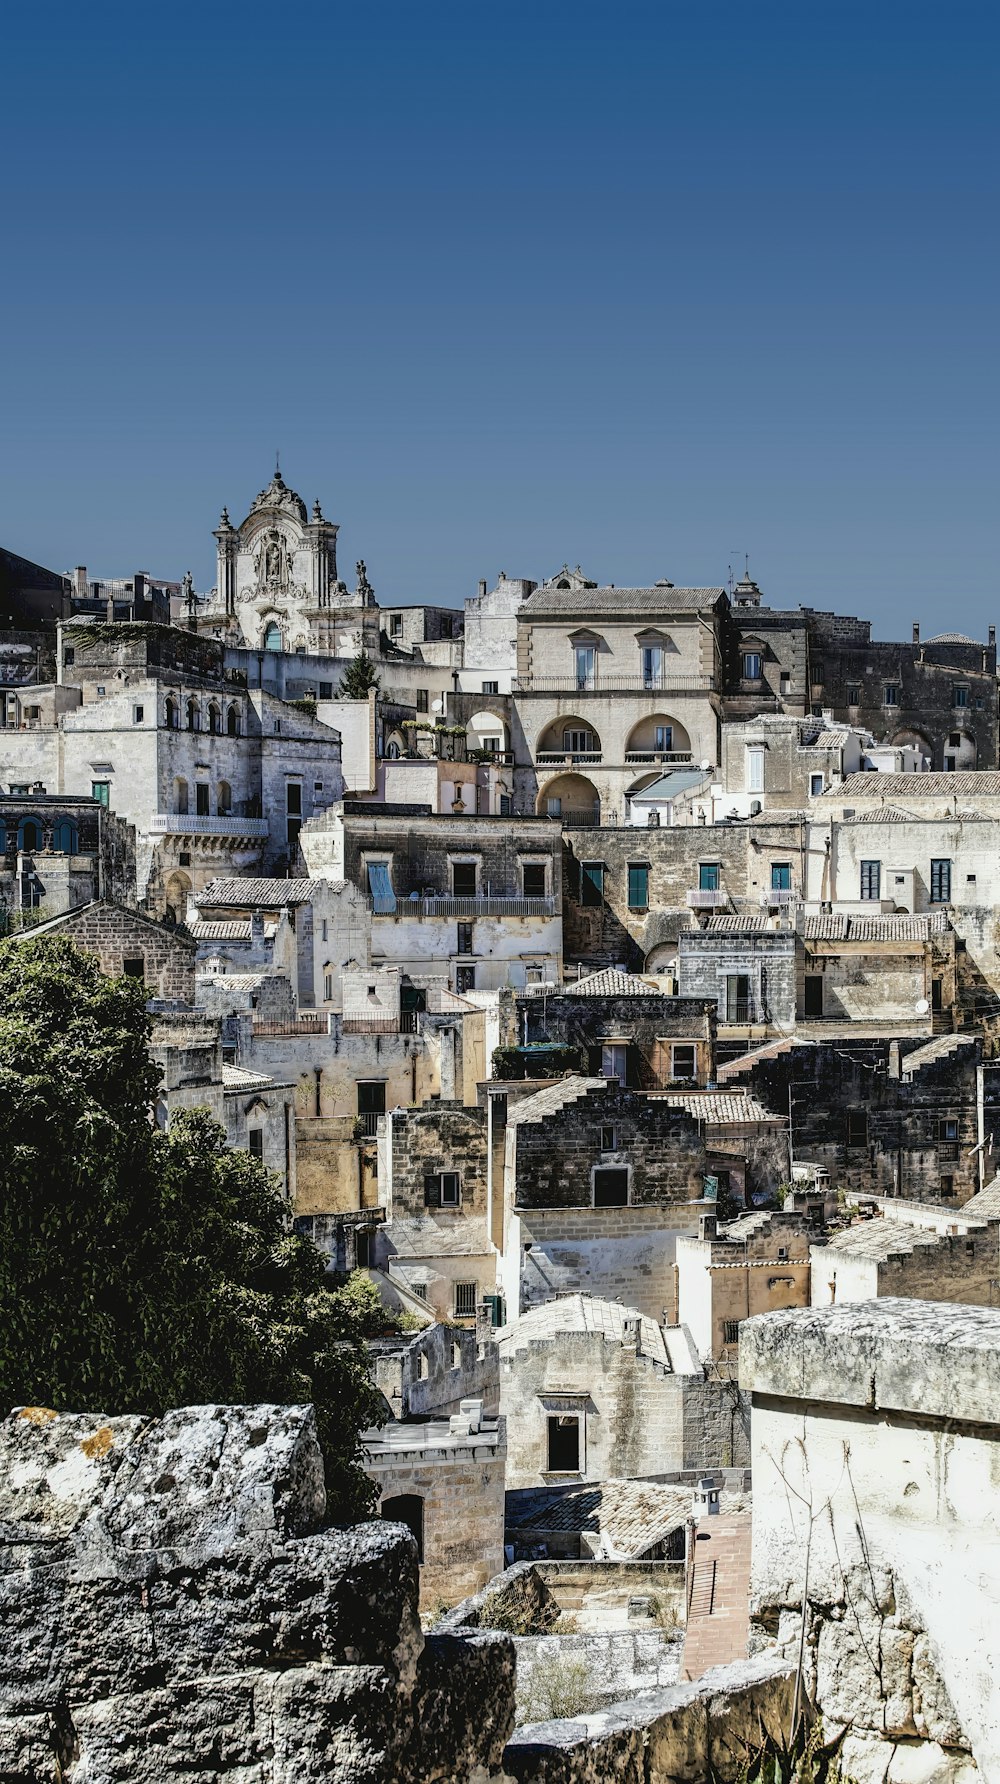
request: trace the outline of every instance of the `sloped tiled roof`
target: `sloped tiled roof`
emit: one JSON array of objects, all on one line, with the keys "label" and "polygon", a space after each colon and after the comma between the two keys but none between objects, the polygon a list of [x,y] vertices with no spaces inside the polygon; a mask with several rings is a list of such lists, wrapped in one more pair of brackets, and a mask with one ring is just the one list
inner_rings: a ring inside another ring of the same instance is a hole
[{"label": "sloped tiled roof", "polygon": [[199,908],[218,908],[228,906],[238,908],[278,909],[311,902],[320,887],[330,883],[308,879],[242,878],[232,877],[215,879],[192,897]]},{"label": "sloped tiled roof", "polygon": [[249,1093],[268,1090],[275,1087],[277,1081],[266,1075],[228,1064],[222,1064],[222,1082],[225,1093]]},{"label": "sloped tiled roof", "polygon": [[957,770],[953,772],[895,773],[860,772],[849,774],[839,786],[824,797],[838,801],[856,797],[869,798],[908,796],[913,798],[975,796],[1000,796],[1000,772],[993,770]]},{"label": "sloped tiled roof", "polygon": [[910,1225],[900,1220],[879,1218],[874,1220],[860,1222],[832,1235],[827,1241],[824,1250],[880,1261],[885,1261],[894,1256],[909,1254],[920,1249],[930,1250],[948,1244],[945,1237],[926,1227]]},{"label": "sloped tiled roof", "polygon": [[974,1218],[989,1221],[1000,1220],[1000,1175],[975,1195],[957,1211],[961,1218]]},{"label": "sloped tiled roof", "polygon": [[574,983],[566,983],[563,988],[563,994],[600,997],[608,996],[663,995],[658,989],[636,975],[616,969],[601,969]]},{"label": "sloped tiled roof", "polygon": [[669,1370],[671,1365],[662,1330],[653,1319],[619,1303],[580,1294],[559,1297],[533,1308],[497,1332],[496,1337],[502,1359],[510,1360],[516,1352],[531,1343],[553,1338],[567,1332],[597,1335],[609,1342],[624,1343],[624,1319],[639,1319],[641,1353]]},{"label": "sloped tiled roof", "polygon": [[863,824],[912,822],[917,821],[914,814],[895,806],[884,805],[876,808],[870,808],[854,813],[852,817],[842,820],[848,824]]},{"label": "sloped tiled roof", "polygon": [[769,1110],[749,1093],[707,1092],[670,1092],[655,1096],[657,1100],[686,1109],[694,1118],[713,1124],[779,1123],[783,1118]]},{"label": "sloped tiled roof", "polygon": [[575,589],[539,588],[526,598],[519,610],[520,617],[607,615],[616,618],[624,613],[667,614],[695,611],[713,607],[726,592],[722,587],[698,588],[657,587],[626,588],[604,586]]},{"label": "sloped tiled roof", "polygon": [[[252,932],[250,919],[233,919],[212,921],[203,920],[193,921],[187,925],[190,934],[198,941],[250,941]],[[268,921],[263,925],[266,938],[273,938],[276,928],[275,921]]]},{"label": "sloped tiled roof", "polygon": [[692,1488],[649,1481],[612,1479],[599,1483],[579,1483],[567,1487],[515,1491],[507,1495],[506,1525],[530,1541],[532,1531],[589,1532],[601,1534],[601,1549],[610,1559],[637,1559],[684,1525],[692,1509]]},{"label": "sloped tiled roof", "polygon": [[608,1091],[609,1079],[602,1077],[585,1077],[578,1075],[571,1075],[523,1099],[508,1114],[507,1125],[533,1124],[545,1120],[558,1112],[569,1103],[577,1101],[591,1091]]},{"label": "sloped tiled roof", "polygon": [[803,933],[805,940],[827,940],[851,942],[890,941],[925,941],[932,935],[946,933],[949,927],[948,918],[943,910],[914,916],[905,913],[864,916],[851,913],[835,913],[804,917]]},{"label": "sloped tiled roof", "polygon": [[703,927],[712,933],[764,932],[771,928],[771,921],[766,913],[748,913],[746,914],[733,914],[710,917]]}]

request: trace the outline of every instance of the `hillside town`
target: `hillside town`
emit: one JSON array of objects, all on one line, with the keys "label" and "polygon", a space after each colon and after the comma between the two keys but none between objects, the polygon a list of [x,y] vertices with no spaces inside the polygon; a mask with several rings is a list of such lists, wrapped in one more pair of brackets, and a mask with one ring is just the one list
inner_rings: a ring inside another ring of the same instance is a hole
[{"label": "hillside town", "polygon": [[[995,631],[876,640],[871,617],[768,605],[765,567],[704,587],[679,587],[653,565],[648,587],[601,586],[580,566],[517,565],[482,578],[463,604],[382,605],[365,561],[338,563],[338,525],[275,470],[259,495],[233,489],[218,521],[216,585],[136,570],[104,581],[0,551],[0,926],[10,948],[61,936],[144,989],[158,1086],[150,1118],[166,1134],[180,1113],[203,1108],[279,1185],[289,1231],[314,1241],[331,1282],[369,1282],[385,1317],[367,1350],[382,1414],[364,1435],[382,1525],[331,1535],[330,1603],[367,1569],[383,1569],[384,1622],[352,1610],[325,1655],[349,1697],[367,1666],[396,1681],[373,1721],[385,1768],[325,1775],[465,1779],[667,1777],[707,1705],[711,1668],[734,1667],[728,1728],[793,1728],[806,1693],[857,1784],[963,1784],[1000,1775],[995,1536],[982,1520],[1000,1457],[1000,710]],[[164,1415],[155,1472],[173,1488],[180,1447],[238,1526],[246,1486],[232,1472],[251,1409],[231,1407],[227,1450],[195,1409]],[[283,1564],[307,1591],[306,1428],[299,1406],[253,1441],[281,1486]],[[114,1771],[107,1720],[89,1731],[92,1778],[138,1776],[139,1725],[121,1725]],[[30,1430],[57,1498],[77,1414]],[[20,1432],[8,1420],[0,1523],[39,1541],[15,1490]],[[0,1772],[23,1784],[43,1775],[10,1734],[17,1708],[0,1714]],[[281,1677],[255,1652],[231,1663],[259,1705]],[[394,1655],[401,1627],[425,1656],[419,1691]],[[622,1756],[660,1742],[659,1771],[626,1770]],[[232,1735],[247,1779],[262,1777],[249,1735]],[[233,1765],[214,1751],[183,1766],[214,1778]],[[319,1742],[310,1708],[303,1684],[298,1740]],[[130,1686],[132,1710],[161,1688],[150,1673]],[[295,1664],[323,1672],[305,1634]],[[181,1529],[148,1543],[187,1554]],[[419,1598],[405,1608],[411,1554]],[[420,1747],[440,1727],[440,1761]]]}]

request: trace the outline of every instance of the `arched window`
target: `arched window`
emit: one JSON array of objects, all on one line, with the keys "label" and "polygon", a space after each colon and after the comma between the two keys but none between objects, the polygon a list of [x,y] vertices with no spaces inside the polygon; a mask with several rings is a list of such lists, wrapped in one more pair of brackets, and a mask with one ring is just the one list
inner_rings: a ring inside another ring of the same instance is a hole
[{"label": "arched window", "polygon": [[239,718],[237,709],[235,705],[230,705],[227,714],[227,734],[230,736],[239,736]]},{"label": "arched window", "polygon": [[282,638],[280,626],[275,620],[267,625],[264,636],[264,649],[271,651],[282,651]]},{"label": "arched window", "polygon": [[187,728],[191,731],[198,731],[200,728],[200,712],[197,704],[194,699],[188,699],[186,710],[187,716]]},{"label": "arched window", "polygon": [[21,820],[18,829],[18,850],[25,852],[39,852],[42,848],[43,831],[40,821],[33,818],[27,817]]},{"label": "arched window", "polygon": [[221,727],[221,717],[219,707],[213,702],[211,702],[208,709],[208,725],[209,733],[213,735],[220,735]]},{"label": "arched window", "polygon": [[178,729],[178,713],[177,704],[171,696],[168,696],[165,703],[165,722],[168,729]]},{"label": "arched window", "polygon": [[65,818],[60,820],[55,824],[53,832],[53,847],[55,851],[74,856],[78,851],[78,834],[76,825],[70,820]]},{"label": "arched window", "polygon": [[232,806],[232,794],[230,784],[225,781],[220,781],[217,790],[217,811],[219,816],[227,816],[231,814]]},{"label": "arched window", "polygon": [[178,777],[175,783],[175,810],[178,815],[186,815],[189,810],[189,798],[188,783],[186,778]]}]

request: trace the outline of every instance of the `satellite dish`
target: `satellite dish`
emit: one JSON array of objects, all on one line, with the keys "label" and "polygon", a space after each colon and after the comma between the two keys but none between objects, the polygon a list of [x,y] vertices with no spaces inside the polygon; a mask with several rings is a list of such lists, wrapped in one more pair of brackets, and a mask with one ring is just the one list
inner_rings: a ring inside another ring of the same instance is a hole
[{"label": "satellite dish", "polygon": [[709,760],[705,759],[700,762],[700,769],[703,771],[709,771],[713,765]]},{"label": "satellite dish", "polygon": [[926,998],[921,998],[916,1002],[915,1009],[917,1014],[924,1015],[928,1013],[930,1008],[930,1004]]}]

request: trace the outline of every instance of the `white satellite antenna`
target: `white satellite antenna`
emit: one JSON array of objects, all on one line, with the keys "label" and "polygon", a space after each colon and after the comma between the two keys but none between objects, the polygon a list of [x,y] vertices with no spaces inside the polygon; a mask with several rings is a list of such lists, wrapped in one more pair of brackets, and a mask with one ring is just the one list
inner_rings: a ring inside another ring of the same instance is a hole
[{"label": "white satellite antenna", "polygon": [[930,1004],[926,998],[922,998],[916,1001],[915,1010],[918,1015],[925,1015],[929,1012]]}]

